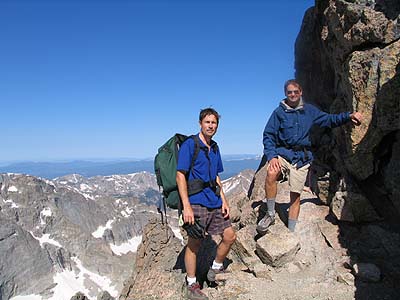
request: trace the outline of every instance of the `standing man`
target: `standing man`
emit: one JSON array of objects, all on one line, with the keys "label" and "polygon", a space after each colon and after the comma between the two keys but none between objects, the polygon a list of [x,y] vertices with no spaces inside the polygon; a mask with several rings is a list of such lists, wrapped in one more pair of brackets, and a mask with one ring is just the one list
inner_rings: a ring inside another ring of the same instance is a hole
[{"label": "standing man", "polygon": [[[236,234],[233,229],[229,217],[229,207],[222,189],[222,185],[218,173],[223,172],[223,167],[219,149],[216,142],[211,139],[217,132],[220,116],[213,108],[202,109],[199,116],[200,133],[186,140],[180,147],[178,159],[176,180],[182,202],[184,227],[188,233],[188,240],[184,258],[187,275],[183,290],[183,294],[186,299],[198,300],[209,299],[201,290],[196,278],[196,256],[206,232],[211,235],[222,235],[222,240],[218,246],[215,259],[207,274],[207,279],[215,282],[215,275],[224,272],[223,262],[236,238]],[[191,169],[193,155],[196,149],[196,143],[200,144],[200,149]],[[201,189],[196,193],[192,193],[193,185],[198,186],[194,189],[199,190],[198,185],[200,181]],[[190,187],[188,192],[188,182]]]},{"label": "standing man", "polygon": [[319,110],[315,106],[303,102],[302,97],[302,89],[299,83],[294,80],[288,80],[284,86],[284,90],[286,97],[274,111],[266,125],[263,135],[264,153],[268,161],[267,174],[265,186],[266,198],[264,201],[267,203],[268,211],[264,218],[260,220],[257,226],[257,231],[261,234],[265,234],[269,226],[275,222],[275,200],[277,192],[277,182],[282,176],[288,179],[290,191],[290,203],[288,223],[289,230],[293,232],[297,222],[300,209],[300,195],[302,191],[306,180],[309,167],[313,157],[311,150],[311,145],[309,135],[310,130],[313,125],[332,128],[340,126],[350,121],[357,125],[360,125],[362,116],[359,112],[346,112],[338,114],[328,114]]}]

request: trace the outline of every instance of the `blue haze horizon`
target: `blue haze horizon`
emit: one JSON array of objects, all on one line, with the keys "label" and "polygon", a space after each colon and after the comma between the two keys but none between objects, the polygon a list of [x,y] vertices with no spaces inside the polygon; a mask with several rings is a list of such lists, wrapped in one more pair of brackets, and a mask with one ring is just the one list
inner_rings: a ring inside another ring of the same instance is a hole
[{"label": "blue haze horizon", "polygon": [[[104,176],[130,174],[140,172],[146,171],[154,174],[154,162],[152,158],[148,160],[138,160],[134,161],[130,160],[110,161],[112,160],[100,161],[87,161],[83,160],[59,162],[23,162],[0,165],[0,173],[10,173],[25,174],[49,179],[51,180],[57,177],[73,174],[78,174],[88,178],[95,176]],[[223,158],[224,171],[219,175],[223,180],[233,176],[246,169],[257,169],[261,160],[260,156],[236,156],[234,157]]]},{"label": "blue haze horizon", "polygon": [[221,122],[216,138],[222,153],[262,155],[262,132],[269,115],[283,97],[283,81],[294,77],[294,45],[305,11],[314,5],[314,1],[139,1],[81,1],[43,0],[39,1],[5,0],[0,3],[0,32],[3,40],[0,49],[0,92],[3,130],[0,162],[95,160],[136,160],[153,158],[159,146],[175,133],[192,134],[198,132],[198,114],[201,108],[212,106],[222,115]]}]

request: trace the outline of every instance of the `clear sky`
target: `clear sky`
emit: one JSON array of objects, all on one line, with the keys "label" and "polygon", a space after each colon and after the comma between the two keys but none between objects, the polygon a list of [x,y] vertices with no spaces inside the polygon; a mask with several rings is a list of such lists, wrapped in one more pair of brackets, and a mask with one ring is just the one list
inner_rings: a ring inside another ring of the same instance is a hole
[{"label": "clear sky", "polygon": [[314,5],[314,1],[306,0],[254,1],[250,0],[203,1],[179,0],[172,1],[64,0],[1,0],[0,5],[0,72],[1,132],[0,161],[32,160],[47,161],[63,159],[132,158],[148,158],[154,156],[159,146],[176,132],[190,134],[198,132],[198,115],[201,108],[212,106],[223,116],[215,140],[219,143],[222,154],[262,154],[262,132],[269,115],[283,97],[284,80],[294,77],[294,45],[306,9]]}]

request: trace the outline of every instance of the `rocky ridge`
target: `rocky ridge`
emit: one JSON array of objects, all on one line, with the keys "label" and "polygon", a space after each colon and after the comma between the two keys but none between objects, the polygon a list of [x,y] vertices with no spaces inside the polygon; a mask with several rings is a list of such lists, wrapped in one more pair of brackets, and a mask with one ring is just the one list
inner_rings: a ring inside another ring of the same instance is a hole
[{"label": "rocky ridge", "polygon": [[100,197],[106,196],[122,198],[131,197],[137,198],[142,202],[150,205],[153,204],[157,204],[160,197],[155,175],[148,172],[142,172],[124,175],[96,176],[87,178],[78,174],[73,174],[55,178],[53,181],[58,185],[71,187],[93,200]]},{"label": "rocky ridge", "polygon": [[[129,195],[123,191],[136,191],[136,195],[154,190],[157,184],[150,185],[155,180],[145,173],[129,176],[138,180],[130,187],[128,182],[121,194],[102,194],[101,179],[97,191],[89,194],[86,184],[80,182],[81,190],[74,185],[49,181],[31,176],[15,174],[0,174],[0,253],[0,268],[4,271],[0,273],[1,298],[9,299],[16,295],[29,295],[46,299],[68,299],[77,291],[83,291],[91,300],[102,291],[107,291],[115,298],[121,289],[123,280],[127,278],[131,272],[131,265],[134,260],[136,249],[141,240],[142,231],[149,218],[157,212],[156,207],[143,204],[140,199]],[[141,185],[143,189],[135,189]],[[27,276],[34,280],[26,280]]]}]

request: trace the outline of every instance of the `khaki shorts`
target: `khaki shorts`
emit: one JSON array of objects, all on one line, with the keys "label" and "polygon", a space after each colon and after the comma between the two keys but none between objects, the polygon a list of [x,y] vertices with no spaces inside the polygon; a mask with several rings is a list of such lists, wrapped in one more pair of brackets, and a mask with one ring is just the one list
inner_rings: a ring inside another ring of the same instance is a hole
[{"label": "khaki shorts", "polygon": [[286,178],[288,179],[289,187],[290,192],[293,192],[301,194],[303,190],[305,183],[307,179],[308,170],[310,166],[310,164],[305,165],[300,168],[296,168],[296,166],[289,163],[287,160],[280,156],[278,156],[281,166],[281,172],[284,179]]}]

